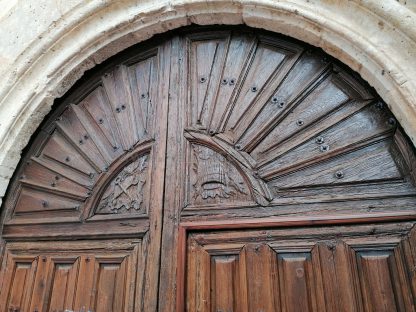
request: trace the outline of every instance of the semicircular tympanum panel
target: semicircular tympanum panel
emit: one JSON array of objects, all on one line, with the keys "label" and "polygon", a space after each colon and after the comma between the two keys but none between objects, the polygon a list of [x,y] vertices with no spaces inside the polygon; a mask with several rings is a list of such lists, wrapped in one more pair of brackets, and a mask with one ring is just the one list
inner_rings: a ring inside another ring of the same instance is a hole
[{"label": "semicircular tympanum panel", "polygon": [[[415,260],[411,251],[405,251],[406,262],[395,257],[400,272],[392,272],[385,262],[376,262],[386,252],[363,226],[357,231],[341,228],[340,244],[332,230],[330,237],[314,235],[313,244],[302,242],[304,228],[288,238],[287,232],[268,241],[263,232],[244,232],[244,239],[238,239],[239,234],[191,234],[188,249],[179,241],[178,230],[184,221],[190,229],[193,223],[208,222],[213,229],[232,222],[234,229],[244,231],[246,223],[238,220],[266,218],[299,218],[307,224],[324,218],[333,224],[359,222],[396,221],[388,225],[392,236],[406,235],[412,227],[411,220],[415,218],[416,197],[415,178],[416,158],[411,144],[384,103],[358,76],[317,49],[285,37],[243,28],[186,30],[130,49],[88,74],[59,103],[33,139],[14,177],[3,208],[3,247],[1,309],[16,308],[20,311],[124,311],[154,311],[159,303],[159,310],[169,311],[185,292],[179,274],[186,271],[188,285],[196,285],[187,290],[188,309],[194,311],[200,302],[213,302],[207,309],[244,311],[220,296],[227,283],[233,280],[234,260],[256,267],[253,261],[275,262],[282,280],[267,290],[273,292],[292,292],[284,296],[313,298],[311,285],[315,282],[310,275],[307,284],[296,287],[291,284],[307,262],[309,273],[319,271],[318,253],[313,253],[311,265],[309,253],[313,245],[332,240],[332,250],[345,245],[351,233],[357,251],[367,263],[367,279],[360,294],[366,307],[389,287],[376,286],[379,266],[409,283],[415,283],[413,277],[403,277]],[[205,286],[198,280],[210,272],[195,256],[209,258],[212,293],[204,297]],[[249,234],[262,236],[260,250],[268,256],[264,260],[252,247]],[[355,260],[344,267],[354,274],[364,274]],[[233,294],[236,301],[251,304],[250,288],[244,296]],[[265,311],[290,308],[276,299]],[[181,268],[181,256],[193,267]],[[316,303],[304,307],[304,311],[315,310]],[[406,305],[411,305],[411,293],[406,293]],[[222,243],[212,247],[210,237]],[[388,307],[397,307],[386,298]],[[358,242],[363,236],[368,243]],[[227,245],[232,240],[238,247]],[[193,271],[198,266],[200,274]]]}]

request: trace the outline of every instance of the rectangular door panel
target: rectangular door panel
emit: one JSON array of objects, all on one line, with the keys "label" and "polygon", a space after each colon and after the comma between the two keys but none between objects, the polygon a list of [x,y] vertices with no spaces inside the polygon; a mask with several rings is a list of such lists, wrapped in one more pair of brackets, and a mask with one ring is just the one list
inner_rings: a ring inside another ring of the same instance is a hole
[{"label": "rectangular door panel", "polygon": [[[363,225],[348,227],[339,226],[337,231],[328,227],[255,230],[217,231],[207,232],[190,232],[187,239],[186,276],[186,311],[300,311],[414,311],[415,298],[410,285],[416,282],[413,270],[416,260],[410,249],[406,248],[409,243],[408,238],[403,239],[394,225]],[[373,236],[376,231],[381,236]]]},{"label": "rectangular door panel", "polygon": [[136,307],[140,307],[141,298],[136,296],[141,294],[143,269],[145,264],[141,241],[132,242],[120,240],[111,241],[67,242],[21,243],[11,243],[6,246],[6,254],[3,266],[2,287],[0,291],[0,311],[92,311],[96,312],[109,311],[135,311],[134,303],[136,300]]}]

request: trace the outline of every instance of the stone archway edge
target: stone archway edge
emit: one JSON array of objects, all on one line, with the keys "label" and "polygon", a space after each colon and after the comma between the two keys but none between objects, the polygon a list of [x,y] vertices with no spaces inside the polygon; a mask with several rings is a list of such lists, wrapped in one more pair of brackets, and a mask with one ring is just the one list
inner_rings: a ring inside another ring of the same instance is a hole
[{"label": "stone archway edge", "polygon": [[[0,202],[18,162],[22,150],[50,108],[55,98],[62,96],[82,75],[85,71],[130,46],[163,32],[193,23],[201,25],[214,24],[242,24],[281,33],[323,48],[328,53],[351,67],[373,86],[388,105],[416,145],[416,13],[395,0],[339,1],[278,0],[222,0],[204,1],[200,0],[144,1],[121,0],[117,1],[57,1],[43,0],[44,10],[35,0],[25,1],[22,9],[17,8],[17,2],[5,13],[0,16],[0,36],[2,43],[0,49],[0,158]],[[20,28],[13,28],[20,21],[24,22]],[[47,16],[56,16],[52,23]]]}]

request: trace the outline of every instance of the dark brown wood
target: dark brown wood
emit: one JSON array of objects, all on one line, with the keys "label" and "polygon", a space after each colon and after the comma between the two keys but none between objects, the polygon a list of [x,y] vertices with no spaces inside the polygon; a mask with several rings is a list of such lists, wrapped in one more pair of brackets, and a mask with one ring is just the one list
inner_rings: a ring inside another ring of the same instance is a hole
[{"label": "dark brown wood", "polygon": [[416,221],[416,156],[414,148],[385,104],[366,83],[344,66],[317,49],[283,36],[242,27],[192,28],[153,39],[123,52],[84,77],[56,106],[33,139],[14,176],[3,207],[1,229],[0,311],[83,311],[361,311],[413,311],[416,292],[415,265],[415,231],[411,229]]}]

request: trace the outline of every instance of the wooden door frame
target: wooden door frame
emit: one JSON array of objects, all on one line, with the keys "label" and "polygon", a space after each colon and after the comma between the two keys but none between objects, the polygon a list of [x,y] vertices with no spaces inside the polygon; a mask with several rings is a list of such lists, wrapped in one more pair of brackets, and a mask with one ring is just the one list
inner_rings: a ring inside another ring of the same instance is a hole
[{"label": "wooden door frame", "polygon": [[272,217],[259,219],[253,218],[226,220],[205,221],[183,222],[179,224],[178,229],[177,262],[176,307],[176,311],[186,311],[186,291],[187,239],[190,232],[199,230],[203,231],[210,230],[229,230],[256,229],[265,228],[311,226],[361,224],[378,223],[382,223],[398,221],[416,221],[416,213],[409,213],[405,212],[396,214],[388,213],[380,213],[376,215],[372,214],[362,214],[350,215],[346,217],[342,215],[332,215],[312,217],[311,216],[299,217]]}]

